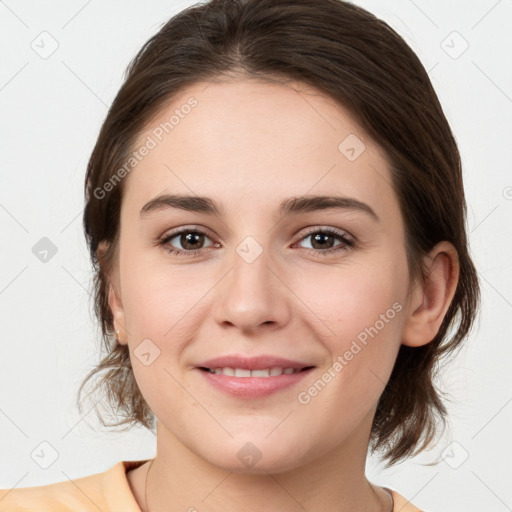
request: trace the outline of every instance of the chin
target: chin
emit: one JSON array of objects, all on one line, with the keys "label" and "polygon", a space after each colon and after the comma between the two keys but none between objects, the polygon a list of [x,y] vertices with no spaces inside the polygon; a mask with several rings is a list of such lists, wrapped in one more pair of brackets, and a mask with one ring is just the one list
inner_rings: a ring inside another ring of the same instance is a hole
[{"label": "chin", "polygon": [[293,445],[289,437],[290,445],[278,439],[271,441],[262,436],[260,441],[250,441],[247,437],[242,441],[238,439],[230,439],[229,443],[223,445],[216,442],[214,451],[208,450],[209,453],[197,454],[213,465],[227,471],[240,474],[260,474],[264,475],[270,473],[277,474],[292,470],[304,463],[304,454],[296,452],[297,444]]}]

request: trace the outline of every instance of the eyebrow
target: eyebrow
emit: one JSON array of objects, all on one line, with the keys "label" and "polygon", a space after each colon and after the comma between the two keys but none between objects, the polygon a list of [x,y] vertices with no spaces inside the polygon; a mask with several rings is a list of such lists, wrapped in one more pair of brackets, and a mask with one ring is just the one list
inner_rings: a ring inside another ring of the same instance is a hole
[{"label": "eyebrow", "polygon": [[[379,217],[369,205],[354,198],[341,196],[310,195],[306,196],[291,197],[282,201],[279,208],[279,212],[280,216],[293,215],[327,209],[331,209],[354,210],[363,212],[370,215],[375,221],[380,222]],[[175,194],[162,194],[152,199],[144,205],[140,211],[140,217],[145,218],[149,213],[166,209],[171,208],[223,217],[223,208],[210,198],[198,196],[191,196]]]}]

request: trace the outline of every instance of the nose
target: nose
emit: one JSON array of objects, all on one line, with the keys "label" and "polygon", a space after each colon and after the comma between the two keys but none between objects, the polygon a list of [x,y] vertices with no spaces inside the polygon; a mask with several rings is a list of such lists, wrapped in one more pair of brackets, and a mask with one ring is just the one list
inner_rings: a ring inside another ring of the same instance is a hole
[{"label": "nose", "polygon": [[232,267],[216,288],[214,315],[219,325],[236,327],[245,332],[252,332],[264,325],[268,328],[282,328],[291,319],[289,298],[291,294],[285,283],[286,279],[281,274],[280,266],[275,264],[269,256],[267,250],[263,250],[253,261],[251,257],[247,258],[243,251],[236,252],[232,260]]}]

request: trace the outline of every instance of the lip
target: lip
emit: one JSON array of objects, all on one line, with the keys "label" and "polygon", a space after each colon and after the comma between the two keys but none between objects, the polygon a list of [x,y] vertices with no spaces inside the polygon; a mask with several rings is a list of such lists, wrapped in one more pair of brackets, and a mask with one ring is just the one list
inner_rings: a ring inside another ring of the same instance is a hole
[{"label": "lip", "polygon": [[[232,354],[206,360],[196,365],[195,370],[202,374],[203,378],[216,389],[235,397],[245,399],[251,399],[262,398],[295,385],[314,370],[315,366],[309,363],[271,355],[263,355],[248,357]],[[276,367],[297,369],[302,371],[296,373],[265,377],[238,377],[206,372],[200,368],[223,368],[225,367],[255,370]]]},{"label": "lip", "polygon": [[301,372],[289,374],[283,374],[278,376],[262,377],[237,377],[220,374],[211,373],[204,371],[199,368],[195,368],[195,371],[200,373],[207,382],[217,389],[237,398],[248,399],[264,398],[272,394],[295,385],[314,370],[314,366]]},{"label": "lip", "polygon": [[195,365],[197,369],[202,367],[213,369],[227,367],[254,370],[276,367],[300,369],[313,366],[311,363],[298,361],[271,355],[262,355],[250,357],[235,354],[231,354],[210,359]]}]

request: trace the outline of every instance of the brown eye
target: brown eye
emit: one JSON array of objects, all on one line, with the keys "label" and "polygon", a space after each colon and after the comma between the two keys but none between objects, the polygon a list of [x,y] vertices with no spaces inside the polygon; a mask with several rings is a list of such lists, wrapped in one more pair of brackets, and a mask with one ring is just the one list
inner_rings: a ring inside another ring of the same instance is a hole
[{"label": "brown eye", "polygon": [[[212,245],[204,246],[205,240],[210,238],[202,231],[195,229],[184,229],[180,231],[172,233],[164,238],[161,242],[160,245],[164,246],[167,251],[172,254],[185,255],[194,255],[198,253],[203,249]],[[176,240],[173,246],[170,242]],[[182,247],[175,248],[176,244],[177,245]]]},{"label": "brown eye", "polygon": [[320,232],[313,235],[309,235],[312,241],[313,248],[318,249],[328,249],[333,247],[335,242],[335,238],[333,235],[326,233]]},{"label": "brown eye", "polygon": [[[301,240],[311,239],[311,248],[304,247],[315,255],[327,255],[341,250],[345,250],[356,246],[353,239],[350,238],[343,232],[332,229],[322,228],[323,229],[316,228],[305,235]],[[341,243],[335,244],[338,239]]]},{"label": "brown eye", "polygon": [[190,250],[194,250],[201,247],[204,242],[205,235],[197,232],[193,232],[195,233],[190,233],[178,235],[180,243],[184,249]]}]

